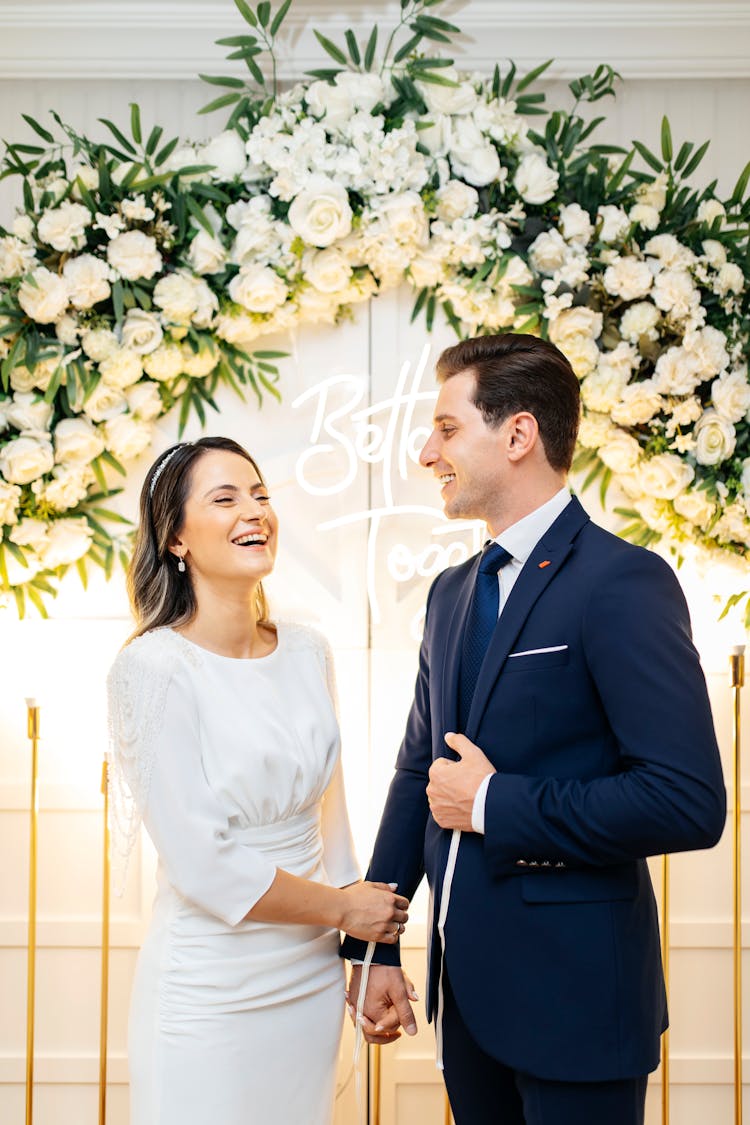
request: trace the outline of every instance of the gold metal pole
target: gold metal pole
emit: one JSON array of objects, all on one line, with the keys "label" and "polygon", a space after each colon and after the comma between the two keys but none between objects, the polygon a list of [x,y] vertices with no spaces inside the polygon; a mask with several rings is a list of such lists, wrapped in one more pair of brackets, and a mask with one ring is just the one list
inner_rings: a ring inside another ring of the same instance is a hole
[{"label": "gold metal pole", "polygon": [[27,964],[27,1024],[26,1047],[26,1092],[25,1119],[26,1125],[33,1124],[34,1037],[37,899],[38,805],[38,746],[40,734],[40,709],[34,698],[27,698],[27,735],[31,744],[30,834],[29,857],[29,877]]},{"label": "gold metal pole", "polygon": [[741,891],[741,771],[740,718],[741,690],[744,685],[744,645],[737,645],[730,656],[730,681],[733,693],[733,723],[732,727],[734,804],[733,815],[733,955],[734,981],[734,1079],[735,1125],[741,1125],[743,1116],[742,1057],[742,931],[741,912],[742,908]]},{"label": "gold metal pole", "polygon": [[[669,855],[663,855],[662,860],[661,928],[661,949],[666,991],[668,997],[669,993],[670,920],[670,876]],[[669,1125],[670,1111],[670,1068],[669,1045],[669,1027],[662,1033],[661,1048],[662,1110],[662,1125]]]},{"label": "gold metal pole", "polygon": [[451,1108],[449,1098],[446,1090],[445,1096],[444,1119],[444,1125],[452,1125],[453,1120]]},{"label": "gold metal pole", "polygon": [[370,1088],[370,1102],[371,1108],[370,1121],[370,1125],[380,1125],[381,1119],[381,1052],[382,1048],[378,1043],[370,1047],[372,1064],[370,1070],[371,1083]]},{"label": "gold metal pole", "polygon": [[106,1117],[107,1075],[108,1002],[110,941],[110,854],[108,780],[108,764],[105,758],[102,764],[101,790],[104,798],[103,815],[102,891],[101,981],[100,1016],[99,1125],[105,1125]]}]

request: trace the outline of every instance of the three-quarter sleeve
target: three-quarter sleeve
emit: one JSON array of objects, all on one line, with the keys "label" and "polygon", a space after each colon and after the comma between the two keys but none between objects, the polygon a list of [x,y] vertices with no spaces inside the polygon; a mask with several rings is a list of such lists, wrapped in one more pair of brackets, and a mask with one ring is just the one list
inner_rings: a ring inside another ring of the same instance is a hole
[{"label": "three-quarter sleeve", "polygon": [[361,876],[354,847],[346,803],[342,764],[339,756],[330,782],[323,799],[321,825],[324,864],[331,886],[343,887],[359,880]]},{"label": "three-quarter sleeve", "polygon": [[272,885],[276,872],[275,866],[250,847],[231,838],[227,817],[205,776],[202,763],[196,703],[186,673],[178,665],[173,671],[167,691],[145,804],[142,810],[143,821],[156,849],[170,884],[186,899],[230,925],[236,925]]}]

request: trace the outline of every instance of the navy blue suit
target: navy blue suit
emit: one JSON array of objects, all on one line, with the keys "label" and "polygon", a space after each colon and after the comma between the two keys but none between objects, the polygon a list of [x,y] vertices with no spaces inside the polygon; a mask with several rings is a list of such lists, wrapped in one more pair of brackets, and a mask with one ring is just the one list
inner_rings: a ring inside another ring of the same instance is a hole
[{"label": "navy blue suit", "polygon": [[[644,856],[714,846],[725,820],[725,791],[704,678],[691,640],[687,606],[671,568],[658,556],[629,544],[593,524],[574,498],[538,543],[511,590],[484,660],[464,733],[483,750],[497,770],[488,787],[484,835],[462,834],[445,930],[447,972],[458,1009],[474,1040],[486,1053],[515,1070],[550,1080],[596,1082],[643,1076],[659,1064],[659,1037],[667,1022],[656,907]],[[476,558],[440,574],[430,590],[415,695],[368,872],[369,879],[397,883],[399,892],[411,898],[425,872],[433,892],[435,919],[451,833],[440,828],[430,814],[425,793],[431,761],[449,752],[443,734],[457,728],[457,691],[463,632],[478,563]],[[434,1015],[440,952],[433,923],[427,1015]],[[385,945],[377,947],[375,962],[398,964],[398,949]],[[364,944],[346,938],[344,956],[363,957]]]}]

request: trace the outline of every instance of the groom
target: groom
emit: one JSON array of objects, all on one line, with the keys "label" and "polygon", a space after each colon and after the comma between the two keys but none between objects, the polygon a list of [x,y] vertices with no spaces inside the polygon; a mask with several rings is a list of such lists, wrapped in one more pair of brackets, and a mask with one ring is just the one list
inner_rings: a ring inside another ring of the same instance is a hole
[{"label": "groom", "polygon": [[[426,872],[433,898],[427,1001],[428,1017],[435,1019],[438,1053],[457,1125],[637,1125],[643,1121],[647,1075],[659,1061],[659,1037],[667,1022],[656,910],[645,856],[714,846],[725,819],[725,794],[705,683],[691,639],[687,607],[673,572],[662,559],[595,526],[566,486],[579,420],[579,380],[555,346],[531,336],[507,334],[466,340],[443,352],[436,367],[440,387],[432,433],[419,459],[438,479],[447,517],[484,520],[492,537],[480,555],[439,575],[429,593],[415,695],[373,852],[368,879],[393,883],[410,899]],[[417,1029],[395,946],[376,946],[364,1006],[367,1040],[381,1043]],[[349,1003],[357,1003],[364,945],[347,937],[342,952],[353,961]]]}]

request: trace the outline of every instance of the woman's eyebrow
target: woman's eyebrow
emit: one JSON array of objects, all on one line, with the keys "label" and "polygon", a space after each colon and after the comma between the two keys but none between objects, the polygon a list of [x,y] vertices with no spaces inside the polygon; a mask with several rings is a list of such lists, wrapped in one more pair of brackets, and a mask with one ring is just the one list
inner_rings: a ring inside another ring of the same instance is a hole
[{"label": "woman's eyebrow", "polygon": [[[227,483],[222,485],[214,486],[205,493],[204,498],[205,498],[217,491],[221,490],[236,493],[240,492],[239,486]],[[266,485],[261,482],[258,482],[250,487],[250,492],[254,493],[260,490],[265,490]]]}]

